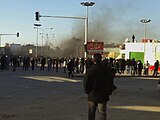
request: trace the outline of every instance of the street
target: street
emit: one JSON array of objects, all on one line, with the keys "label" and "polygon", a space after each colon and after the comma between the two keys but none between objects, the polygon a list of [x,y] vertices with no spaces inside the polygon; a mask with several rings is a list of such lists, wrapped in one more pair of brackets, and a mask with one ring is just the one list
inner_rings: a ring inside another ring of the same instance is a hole
[{"label": "street", "polygon": [[[0,120],[87,120],[87,115],[88,109],[86,96],[83,91],[83,77],[68,78],[67,73],[63,73],[61,68],[58,73],[53,70],[49,71],[40,71],[38,68],[34,71],[24,71],[20,68],[14,72],[10,70],[8,71],[0,71]],[[108,104],[108,120],[160,120],[160,95],[156,91],[158,77],[122,77],[120,76],[115,78],[115,83],[118,88],[112,95]]]}]

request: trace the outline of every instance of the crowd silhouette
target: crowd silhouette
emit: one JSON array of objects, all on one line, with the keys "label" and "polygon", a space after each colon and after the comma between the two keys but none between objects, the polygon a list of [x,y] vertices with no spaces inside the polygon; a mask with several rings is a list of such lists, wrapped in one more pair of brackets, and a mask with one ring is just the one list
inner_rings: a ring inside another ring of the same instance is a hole
[{"label": "crowd silhouette", "polygon": [[[22,70],[27,70],[25,71],[32,70],[32,71],[36,70],[35,67],[39,69],[38,70],[45,71],[43,70],[49,71],[53,70],[56,72],[58,72],[60,67],[61,68],[62,68],[64,73],[66,73],[67,72],[69,77],[73,77],[73,74],[82,74],[85,72],[85,68],[88,69],[94,62],[92,58],[86,58],[88,59],[75,57],[71,58],[63,58],[54,57],[56,58],[46,57],[41,57],[37,58],[31,57],[22,56],[24,57],[18,56],[12,56],[3,55],[0,59],[0,69],[5,71],[6,70],[12,69],[15,72],[17,67],[22,67]],[[159,74],[158,72],[159,62],[160,61],[156,60],[154,66],[153,64],[153,69],[154,70],[150,71],[150,66],[151,66],[147,61],[143,64],[141,60],[130,59],[124,60],[126,59],[117,59],[117,60],[112,58],[106,59],[108,58],[103,58],[102,63],[103,61],[104,65],[108,65],[113,69],[115,74],[125,74],[133,76],[138,75],[138,76],[145,75],[149,75],[149,71],[150,73],[151,71],[153,76],[157,76]]]}]

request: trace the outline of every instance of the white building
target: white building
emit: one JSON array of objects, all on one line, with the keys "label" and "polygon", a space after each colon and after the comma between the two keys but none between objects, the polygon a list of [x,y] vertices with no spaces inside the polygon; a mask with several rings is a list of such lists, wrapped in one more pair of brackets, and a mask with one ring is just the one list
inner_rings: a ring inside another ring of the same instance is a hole
[{"label": "white building", "polygon": [[124,45],[124,50],[123,48],[120,52],[121,55],[125,56],[125,59],[130,59],[135,58],[137,60],[141,60],[143,63],[147,61],[152,65],[154,65],[154,63],[157,59],[158,60],[160,61],[160,43],[156,40],[150,39],[146,39],[144,43],[142,39],[142,42],[125,42]]}]

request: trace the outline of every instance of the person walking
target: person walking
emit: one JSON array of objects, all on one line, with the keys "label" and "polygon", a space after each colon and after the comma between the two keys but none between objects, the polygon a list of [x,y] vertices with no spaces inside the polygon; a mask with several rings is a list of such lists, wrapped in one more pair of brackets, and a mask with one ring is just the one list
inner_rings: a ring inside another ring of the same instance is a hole
[{"label": "person walking", "polygon": [[52,66],[52,60],[49,56],[47,60],[48,71],[50,71]]},{"label": "person walking", "polygon": [[43,57],[41,60],[41,66],[40,70],[44,71],[45,66],[46,62],[46,59]]},{"label": "person walking", "polygon": [[84,81],[84,90],[85,92],[88,96],[88,108],[89,106],[88,115],[88,120],[95,120],[96,116],[96,109],[98,108],[100,120],[106,120],[107,116],[107,103],[109,100],[109,96],[111,95],[112,91],[113,82],[111,70],[102,63],[101,60],[102,59],[101,54],[95,54],[94,57],[94,64],[88,69],[87,70],[85,74]]},{"label": "person walking", "polygon": [[135,76],[136,73],[137,75],[137,62],[134,57],[133,59],[132,57],[131,64],[131,76]]},{"label": "person walking", "polygon": [[147,75],[148,75],[150,65],[148,61],[146,61],[146,63],[144,65],[144,74]]},{"label": "person walking", "polygon": [[159,65],[159,61],[157,59],[156,62],[154,64],[154,71],[153,76],[157,76],[158,73],[159,75],[158,71]]},{"label": "person walking", "polygon": [[16,71],[17,63],[18,63],[17,58],[17,56],[14,56],[13,61],[13,71]]},{"label": "person walking", "polygon": [[59,59],[58,56],[55,61],[55,66],[56,64],[55,69],[56,67],[56,72],[58,72]]},{"label": "person walking", "polygon": [[63,64],[63,72],[66,73],[67,61],[68,60],[64,59]]},{"label": "person walking", "polygon": [[74,63],[73,59],[69,59],[68,63],[67,64],[68,75],[69,79],[70,77],[73,78],[74,65]]},{"label": "person walking", "polygon": [[33,71],[35,67],[35,60],[33,56],[31,59],[31,65]]},{"label": "person walking", "polygon": [[138,65],[138,76],[141,76],[142,74],[143,65],[141,61],[142,60],[139,61],[137,67]]}]

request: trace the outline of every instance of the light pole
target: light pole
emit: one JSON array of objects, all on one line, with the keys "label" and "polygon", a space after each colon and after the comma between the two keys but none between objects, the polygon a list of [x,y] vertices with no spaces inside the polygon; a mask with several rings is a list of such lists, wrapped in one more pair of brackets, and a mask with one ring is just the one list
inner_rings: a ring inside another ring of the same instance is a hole
[{"label": "light pole", "polygon": [[40,33],[42,36],[42,47],[43,45],[43,35],[47,35],[46,36],[48,35],[43,32],[46,32],[44,31],[48,29],[52,30],[54,28],[52,27],[50,28],[43,28],[45,29],[40,28],[38,28],[42,30],[42,33]]},{"label": "light pole", "polygon": [[47,35],[49,34],[45,34],[44,31],[48,29],[51,29],[52,31],[53,27],[49,28],[43,28],[45,29],[40,28],[38,28],[42,30],[42,34],[41,32],[40,34],[42,38],[42,49],[43,53],[42,51],[44,57],[44,53],[43,42],[44,35],[48,36]]},{"label": "light pole", "polygon": [[144,35],[144,42],[143,40],[144,44],[144,64],[146,60],[146,44],[147,30],[147,24],[152,21],[149,19],[150,20],[144,19],[143,19],[142,18],[141,23],[145,24]]},{"label": "light pole", "polygon": [[40,28],[41,24],[34,24],[35,27],[36,25],[37,30],[36,43],[36,53],[35,56],[37,60],[38,54],[38,28],[39,26]]},{"label": "light pole", "polygon": [[86,8],[86,19],[85,23],[86,21],[85,25],[86,23],[85,28],[85,40],[84,45],[86,50],[85,51],[85,58],[87,58],[87,50],[86,46],[87,48],[88,35],[88,20],[89,22],[88,17],[89,6],[92,6],[96,3],[92,2],[81,2],[81,5],[86,6],[87,10]]},{"label": "light pole", "polygon": [[147,34],[147,25],[150,21],[151,23],[151,20],[143,19],[142,18],[141,23],[145,24],[144,35],[144,40],[146,40]]}]

